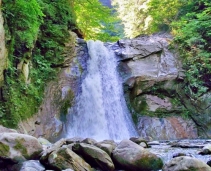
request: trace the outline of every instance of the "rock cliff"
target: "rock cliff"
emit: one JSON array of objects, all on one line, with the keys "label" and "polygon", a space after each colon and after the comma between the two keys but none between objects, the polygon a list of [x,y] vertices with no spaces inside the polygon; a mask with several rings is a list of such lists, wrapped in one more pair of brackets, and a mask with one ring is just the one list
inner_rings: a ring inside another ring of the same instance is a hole
[{"label": "rock cliff", "polygon": [[[45,95],[43,102],[39,109],[38,113],[31,118],[24,121],[19,124],[19,132],[23,133],[27,133],[36,137],[40,137],[41,136],[46,138],[52,141],[56,140],[61,134],[64,128],[64,124],[66,120],[66,115],[69,109],[74,103],[75,96],[80,90],[81,79],[83,78],[83,73],[82,71],[86,69],[86,62],[88,54],[87,53],[87,49],[85,41],[81,39],[76,40],[76,35],[70,31],[69,43],[66,44],[66,49],[64,53],[65,58],[65,62],[64,62],[60,72],[58,74],[57,79],[46,84]],[[73,42],[77,43],[74,45],[71,43]]]},{"label": "rock cliff", "polygon": [[120,40],[114,48],[119,59],[119,71],[123,81],[126,97],[140,136],[145,138],[150,137],[154,139],[170,139],[193,138],[197,138],[198,135],[195,123],[191,119],[186,119],[188,111],[185,107],[178,95],[178,92],[180,84],[183,80],[184,75],[183,72],[181,62],[176,52],[173,52],[170,48],[169,44],[173,38],[169,35],[165,34],[157,34],[150,36],[142,36],[132,39]]},{"label": "rock cliff", "polygon": [[[156,34],[151,36],[141,36],[131,40],[127,39],[117,41],[112,47],[116,54],[119,61],[118,69],[124,86],[125,97],[130,110],[138,132],[140,136],[146,139],[157,139],[155,140],[171,139],[198,138],[199,136],[210,137],[209,132],[210,128],[209,123],[209,113],[210,109],[209,94],[205,95],[196,101],[193,102],[191,98],[186,95],[184,89],[184,75],[181,62],[177,53],[170,48],[170,43],[172,39],[171,35],[161,34]],[[46,86],[45,97],[43,103],[40,107],[39,112],[30,119],[19,124],[20,132],[25,132],[37,137],[42,136],[53,141],[60,136],[65,127],[66,115],[74,103],[75,97],[80,91],[80,84],[86,73],[86,64],[88,57],[86,42],[81,39],[77,39],[76,45],[76,49],[71,49],[67,43],[66,53],[66,60],[56,80],[51,82]],[[199,129],[203,127],[205,129]]]}]

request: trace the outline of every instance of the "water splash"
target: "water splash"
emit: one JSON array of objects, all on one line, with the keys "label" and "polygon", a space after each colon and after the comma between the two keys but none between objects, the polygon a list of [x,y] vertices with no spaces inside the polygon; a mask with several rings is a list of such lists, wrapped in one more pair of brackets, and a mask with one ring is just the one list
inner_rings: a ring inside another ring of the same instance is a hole
[{"label": "water splash", "polygon": [[86,78],[82,81],[82,92],[77,98],[77,104],[75,107],[74,113],[70,112],[68,116],[67,137],[81,137],[85,138],[89,137],[98,140],[110,139],[117,140],[121,140],[132,136],[136,136],[137,134],[132,122],[123,94],[122,84],[119,80],[117,71],[116,70],[117,62],[113,52],[108,50],[101,41],[88,41],[88,47],[90,59],[88,62]]}]

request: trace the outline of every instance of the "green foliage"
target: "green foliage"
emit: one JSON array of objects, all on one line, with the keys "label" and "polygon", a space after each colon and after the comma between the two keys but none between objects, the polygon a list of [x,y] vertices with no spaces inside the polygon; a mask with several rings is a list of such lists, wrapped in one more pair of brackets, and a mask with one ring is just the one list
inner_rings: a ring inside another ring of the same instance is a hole
[{"label": "green foliage", "polygon": [[[21,61],[22,61],[25,56],[23,54],[30,51],[33,47],[36,40],[40,25],[42,22],[43,13],[39,4],[36,0],[3,0],[2,4],[3,6],[4,19],[6,23],[7,29],[7,38],[11,40],[7,42],[9,48],[10,46],[9,51],[11,66],[16,65]],[[30,56],[26,56],[27,59]]]},{"label": "green foliage", "polygon": [[172,23],[173,28],[174,26],[175,42],[178,46],[180,53],[184,60],[184,67],[186,71],[186,81],[187,83],[186,92],[196,98],[197,98],[206,92],[211,86],[210,82],[211,74],[211,51],[210,47],[211,39],[211,2],[204,0],[199,1],[190,1],[188,5],[192,8],[185,8],[186,14],[181,16],[180,20]]},{"label": "green foliage", "polygon": [[182,11],[179,11],[180,7],[184,5],[188,1],[184,0],[161,0],[163,1],[157,0],[138,0],[140,1],[134,0],[129,1],[125,0],[120,1],[116,0],[111,1],[116,7],[116,9],[118,12],[119,17],[122,21],[124,25],[125,33],[127,37],[133,38],[141,34],[150,34],[161,30],[164,31],[170,30],[169,29],[171,22],[177,19]]},{"label": "green foliage", "polygon": [[[71,1],[65,0],[56,1],[48,0],[15,0],[3,0],[3,15],[5,20],[5,24],[7,40],[7,45],[9,52],[9,66],[5,74],[5,83],[3,91],[3,100],[0,107],[0,124],[10,127],[16,127],[20,121],[30,117],[37,112],[38,108],[42,101],[44,89],[47,81],[54,79],[57,70],[55,67],[60,66],[64,59],[64,52],[65,44],[69,39],[70,36],[68,31],[74,26],[74,17],[72,9],[70,5]],[[29,80],[24,79],[21,69],[17,70],[17,65],[22,61],[28,61],[30,67]]]},{"label": "green foliage", "polygon": [[[42,9],[43,7],[43,12],[45,15],[43,24],[40,27],[41,32],[39,34],[38,39],[36,43],[36,51],[34,51],[34,56],[37,56],[34,58],[34,62],[39,68],[39,65],[49,65],[53,66],[53,67],[61,64],[64,60],[63,54],[64,50],[65,44],[68,40],[70,36],[68,30],[71,30],[74,26],[74,17],[73,12],[70,5],[70,1],[66,0],[59,0],[61,1],[53,0],[55,1],[49,0],[45,0],[41,3]],[[41,66],[45,68],[47,67],[43,66]]]},{"label": "green foliage", "polygon": [[[2,3],[3,15],[5,23],[4,25],[6,33],[6,43],[8,51],[8,67],[5,73],[5,84],[3,88],[3,98],[0,104],[0,124],[10,127],[16,127],[18,123],[22,120],[30,117],[37,112],[43,98],[44,87],[48,81],[54,79],[57,72],[64,62],[64,52],[67,41],[70,41],[70,30],[78,30],[78,26],[85,34],[87,39],[94,38],[92,39],[111,40],[117,40],[118,33],[114,31],[114,23],[118,21],[113,18],[113,12],[99,3],[98,0],[87,1],[87,0],[32,0],[3,0]],[[29,64],[30,71],[28,80],[25,78],[21,67],[21,63],[25,63]],[[67,105],[72,102],[67,100],[66,101],[61,109],[63,113],[67,113]],[[76,27],[76,18],[78,25]]]},{"label": "green foliage", "polygon": [[120,0],[122,1],[116,0],[112,0],[112,4],[114,5],[119,17],[122,21],[122,23],[124,26],[125,35],[128,37],[132,38],[137,36],[144,32],[147,28],[150,18],[147,14],[147,8],[148,8],[147,4],[149,0],[138,0],[140,1],[134,0],[129,0],[131,1],[125,0]]},{"label": "green foliage", "polygon": [[121,35],[121,31],[117,24],[119,22],[116,17],[114,11],[111,11],[108,7],[104,6],[97,0],[75,0],[74,3],[74,12],[75,10],[77,21],[76,19],[77,26],[81,29],[85,36],[85,39],[89,39],[105,41],[116,41],[118,40],[120,35]]}]

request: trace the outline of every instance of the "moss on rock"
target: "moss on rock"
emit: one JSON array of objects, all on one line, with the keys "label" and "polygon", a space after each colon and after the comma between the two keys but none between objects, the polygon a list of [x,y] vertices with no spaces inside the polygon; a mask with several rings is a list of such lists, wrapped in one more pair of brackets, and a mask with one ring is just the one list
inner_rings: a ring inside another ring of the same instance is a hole
[{"label": "moss on rock", "polygon": [[23,143],[24,143],[25,140],[23,139],[16,139],[15,143],[16,141],[16,146],[15,144],[14,149],[16,149],[16,150],[21,152],[22,155],[26,158],[30,157],[29,156],[26,148]]},{"label": "moss on rock", "polygon": [[1,142],[0,143],[0,155],[1,157],[8,156],[10,151],[10,147],[7,145]]}]

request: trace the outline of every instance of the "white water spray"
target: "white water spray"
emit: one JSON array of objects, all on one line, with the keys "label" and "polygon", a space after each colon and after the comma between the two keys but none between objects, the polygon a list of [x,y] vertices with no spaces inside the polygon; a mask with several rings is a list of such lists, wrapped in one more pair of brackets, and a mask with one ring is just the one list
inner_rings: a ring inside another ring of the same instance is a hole
[{"label": "white water spray", "polygon": [[129,138],[136,135],[136,132],[134,127],[128,110],[126,104],[123,94],[122,84],[119,81],[118,74],[116,70],[117,62],[113,52],[108,50],[101,41],[88,41],[88,49],[90,58],[88,62],[87,70],[88,72],[85,78],[82,83],[82,92],[77,99],[76,112],[68,115],[67,137],[72,137],[93,138],[97,140],[111,139],[116,140],[121,140],[125,138]]}]

